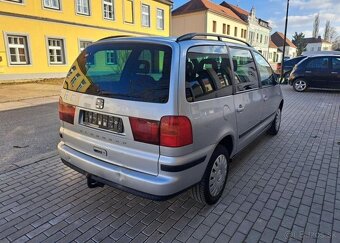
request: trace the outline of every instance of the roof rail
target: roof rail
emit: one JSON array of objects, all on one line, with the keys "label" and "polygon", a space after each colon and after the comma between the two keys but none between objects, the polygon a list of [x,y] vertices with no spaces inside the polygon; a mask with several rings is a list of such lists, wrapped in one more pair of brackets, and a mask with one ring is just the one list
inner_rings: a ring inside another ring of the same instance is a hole
[{"label": "roof rail", "polygon": [[100,41],[113,38],[119,38],[128,37],[132,37],[129,35],[118,35],[114,36],[108,36],[100,39],[97,41]]},{"label": "roof rail", "polygon": [[223,41],[222,38],[230,39],[233,40],[238,41],[242,43],[248,45],[246,46],[251,47],[251,45],[245,41],[241,40],[237,38],[232,37],[224,35],[217,34],[203,33],[190,33],[183,35],[177,38],[176,42],[184,41],[186,40],[190,40],[197,36],[204,36],[209,37],[207,36],[216,37],[219,41]]}]

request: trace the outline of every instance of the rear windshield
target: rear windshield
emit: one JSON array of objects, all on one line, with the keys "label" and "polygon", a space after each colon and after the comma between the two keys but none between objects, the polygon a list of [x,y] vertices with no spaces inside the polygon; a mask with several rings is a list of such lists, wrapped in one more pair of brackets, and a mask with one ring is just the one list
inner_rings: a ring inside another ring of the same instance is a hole
[{"label": "rear windshield", "polygon": [[63,86],[65,89],[82,93],[113,98],[138,101],[158,103],[167,103],[169,94],[170,72],[171,58],[172,52],[170,47],[162,45],[138,43],[102,43],[89,46],[82,52],[72,66],[66,78]]}]

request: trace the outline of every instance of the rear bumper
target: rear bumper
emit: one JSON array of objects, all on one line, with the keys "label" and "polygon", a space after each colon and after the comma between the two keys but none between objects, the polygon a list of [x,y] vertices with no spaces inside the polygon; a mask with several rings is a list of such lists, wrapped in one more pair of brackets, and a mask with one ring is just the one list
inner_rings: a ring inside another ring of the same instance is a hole
[{"label": "rear bumper", "polygon": [[63,142],[58,143],[58,151],[64,164],[83,174],[88,175],[101,182],[135,194],[155,200],[164,200],[176,195],[200,181],[202,177],[207,164],[210,157],[210,153],[206,156],[193,166],[179,171],[165,171],[159,170],[159,174],[157,176],[144,173],[111,164],[87,155],[76,150],[68,146]]}]

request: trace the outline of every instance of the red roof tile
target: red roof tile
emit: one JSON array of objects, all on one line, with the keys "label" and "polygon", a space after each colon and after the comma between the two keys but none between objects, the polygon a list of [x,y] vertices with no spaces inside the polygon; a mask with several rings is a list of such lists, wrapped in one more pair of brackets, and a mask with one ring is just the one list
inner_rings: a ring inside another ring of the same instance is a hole
[{"label": "red roof tile", "polygon": [[269,48],[278,48],[278,46],[274,44],[272,40],[270,40],[269,44]]},{"label": "red roof tile", "polygon": [[[280,32],[274,32],[276,33],[272,34],[271,39],[274,44],[279,47],[283,46],[284,34]],[[287,38],[286,37],[285,45],[288,46],[295,48],[297,47]]]},{"label": "red roof tile", "polygon": [[249,12],[235,5],[228,3],[224,1],[220,5],[230,9],[234,12],[241,18],[245,21],[247,21],[250,14]]},{"label": "red roof tile", "polygon": [[192,0],[174,10],[172,13],[173,16],[181,15],[190,13],[208,10],[210,11],[235,20],[240,22],[245,23],[240,17],[231,10],[227,8],[220,5],[214,3],[208,0]]}]

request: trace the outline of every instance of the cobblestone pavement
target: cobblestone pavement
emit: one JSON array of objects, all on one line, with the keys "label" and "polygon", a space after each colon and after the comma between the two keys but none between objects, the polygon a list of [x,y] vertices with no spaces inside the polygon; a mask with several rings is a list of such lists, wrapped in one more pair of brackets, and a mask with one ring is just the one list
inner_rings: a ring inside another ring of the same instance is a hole
[{"label": "cobblestone pavement", "polygon": [[340,168],[339,164],[340,134],[340,93],[325,91],[312,91],[304,93],[296,93],[289,87],[283,87],[285,98],[283,121],[280,133],[275,138],[265,134],[246,150],[243,155],[233,161],[226,188],[222,198],[219,203],[213,206],[205,206],[191,199],[186,192],[168,201],[156,202],[140,198],[110,187],[87,189],[84,177],[63,165],[57,156],[1,174],[0,179],[0,242],[16,241],[47,242],[87,242],[111,242],[115,241],[124,242],[172,242],[210,242],[301,241],[340,242]]}]

